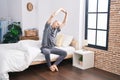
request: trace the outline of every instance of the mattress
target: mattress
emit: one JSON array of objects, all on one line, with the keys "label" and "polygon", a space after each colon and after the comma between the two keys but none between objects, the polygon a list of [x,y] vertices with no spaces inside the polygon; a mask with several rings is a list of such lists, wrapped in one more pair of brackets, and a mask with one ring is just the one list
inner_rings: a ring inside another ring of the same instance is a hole
[{"label": "mattress", "polygon": [[[71,46],[66,46],[68,47],[55,47],[62,50],[63,50],[67,52],[67,55],[70,55],[74,53],[75,49],[75,48]],[[38,55],[34,60],[35,61],[44,61],[45,59],[44,55],[41,53],[39,54]],[[57,58],[58,56],[59,55],[51,54],[50,53],[50,57],[51,61],[53,58]]]}]

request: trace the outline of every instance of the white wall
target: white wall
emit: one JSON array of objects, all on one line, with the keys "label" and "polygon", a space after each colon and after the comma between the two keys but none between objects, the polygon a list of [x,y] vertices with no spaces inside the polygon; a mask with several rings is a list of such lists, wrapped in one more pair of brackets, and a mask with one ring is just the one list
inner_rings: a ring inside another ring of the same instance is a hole
[{"label": "white wall", "polygon": [[[3,8],[4,6],[5,10],[3,14],[5,13],[7,13],[7,7],[5,6],[7,2],[8,1],[8,12],[8,16],[12,18],[15,21],[21,21],[22,23],[22,29],[37,28],[39,29],[39,35],[41,39],[42,37],[44,26],[47,20],[53,12],[57,10],[62,7],[63,8],[65,8],[68,12],[68,16],[67,23],[65,27],[63,27],[62,32],[62,33],[66,34],[73,35],[75,39],[77,39],[79,42],[80,49],[82,47],[84,38],[84,11],[85,9],[84,4],[85,0],[9,0],[5,1],[7,0],[1,0],[5,5],[3,5],[0,1],[0,5],[1,3]],[[27,2],[32,2],[33,4],[33,10],[31,12],[27,11],[26,4],[27,6]],[[63,18],[63,14],[59,14],[57,18],[55,19],[59,19],[61,22]],[[1,17],[1,13],[0,15]],[[7,15],[7,14],[4,14],[6,15]]]},{"label": "white wall", "polygon": [[[12,19],[12,21],[17,21],[15,22],[19,21],[22,22],[22,28],[24,32],[24,29],[34,28],[38,27],[37,22],[37,18],[36,20],[37,16],[37,0],[7,0],[8,2],[7,6],[8,4],[8,17]],[[34,6],[32,11],[31,12],[27,11],[27,3],[29,2],[33,3],[33,7]]]},{"label": "white wall", "polygon": [[[41,32],[42,30],[43,32],[43,28],[46,21],[52,13],[53,12],[57,10],[62,7],[63,8],[65,8],[68,12],[68,17],[66,26],[62,29],[62,32],[66,34],[70,34],[71,35],[76,36],[77,33],[78,35],[78,29],[79,31],[78,27],[79,29],[78,25],[79,27],[79,12],[80,8],[79,4],[80,6],[80,1],[78,0],[74,1],[76,0],[51,0],[49,3],[48,0],[44,0],[44,1],[39,1],[39,6],[43,7],[40,9],[39,7],[39,16],[41,16],[41,18],[39,18],[40,22],[39,20],[40,24],[39,22],[40,28],[42,28]],[[57,18],[61,21],[63,20],[59,18],[61,18],[61,14],[60,17]],[[47,7],[48,8],[45,7],[46,5]],[[44,4],[42,3],[44,2]],[[42,11],[42,15],[41,13]]]},{"label": "white wall", "polygon": [[7,0],[0,0],[0,19],[3,18],[7,18],[8,16],[8,9],[7,4]]},{"label": "white wall", "polygon": [[[80,49],[82,47],[83,43],[84,29],[83,31],[84,27],[84,9],[80,9],[80,8],[84,8],[84,0],[51,0],[47,1],[49,0],[45,0],[43,1],[39,0],[38,4],[39,3],[38,7],[39,5],[38,16],[39,16],[38,20],[38,24],[40,33],[40,37],[42,37],[44,26],[46,21],[52,13],[53,12],[62,7],[63,8],[67,10],[68,11],[68,15],[67,24],[63,27],[62,32],[62,33],[70,35],[73,35],[75,39],[77,39],[80,44],[79,45]],[[62,19],[61,15],[62,16],[64,16],[59,14],[57,18],[61,21]]]},{"label": "white wall", "polygon": [[62,31],[67,34],[74,35],[75,37],[78,31],[79,21],[79,15],[80,5],[80,1],[78,0],[53,0],[51,1],[52,3],[52,10],[56,10],[60,8],[61,7],[62,7],[67,10],[68,13],[68,17],[66,26],[64,27]]},{"label": "white wall", "polygon": [[80,0],[80,8],[79,21],[79,32],[78,36],[79,34],[79,39],[78,39],[80,47],[81,49],[83,45],[84,47],[86,45],[85,38],[85,1],[87,0]]},{"label": "white wall", "polygon": [[7,0],[8,2],[8,17],[12,19],[12,21],[16,21],[17,22],[21,21],[22,17],[22,6],[21,8],[22,4],[21,6],[22,2],[21,0]]},{"label": "white wall", "polygon": [[[38,27],[37,22],[37,17],[38,17],[37,13],[38,9],[37,11],[37,3],[38,5],[37,1],[39,0],[0,0],[0,19],[2,17],[3,18],[7,18],[8,20],[8,18],[12,20],[13,21],[20,22],[18,21],[22,22],[22,27],[23,31],[24,29],[33,28],[37,28]],[[31,12],[27,11],[27,6],[26,6],[28,2],[34,3],[33,4],[34,8]]]},{"label": "white wall", "polygon": [[[22,27],[23,31],[25,29],[33,28],[37,28],[38,27],[37,22],[37,10],[38,12],[37,7],[37,3],[38,5],[37,1],[39,0],[22,0]],[[31,2],[33,5],[33,9],[34,10],[30,11],[27,10],[27,6],[26,6],[28,2]]]},{"label": "white wall", "polygon": [[51,7],[52,9],[51,5],[52,5],[50,0],[38,0],[38,8],[37,17],[37,21],[38,25],[39,33],[40,38],[42,38],[42,37],[44,26],[46,22],[50,16],[53,11],[51,11]]}]

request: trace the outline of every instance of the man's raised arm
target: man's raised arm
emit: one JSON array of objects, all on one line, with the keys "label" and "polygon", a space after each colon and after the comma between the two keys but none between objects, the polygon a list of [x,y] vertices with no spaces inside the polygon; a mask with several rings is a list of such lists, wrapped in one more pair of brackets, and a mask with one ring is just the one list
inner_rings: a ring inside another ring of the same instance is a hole
[{"label": "man's raised arm", "polygon": [[66,11],[63,9],[61,10],[65,15],[60,27],[63,27],[65,24],[67,20],[67,15],[68,15],[67,11]]},{"label": "man's raised arm", "polygon": [[49,25],[51,23],[53,18],[61,11],[62,11],[62,8],[60,8],[60,9],[53,13],[50,17],[47,22]]},{"label": "man's raised arm", "polygon": [[50,17],[47,22],[49,24],[50,24],[52,20],[55,16],[55,11]]}]

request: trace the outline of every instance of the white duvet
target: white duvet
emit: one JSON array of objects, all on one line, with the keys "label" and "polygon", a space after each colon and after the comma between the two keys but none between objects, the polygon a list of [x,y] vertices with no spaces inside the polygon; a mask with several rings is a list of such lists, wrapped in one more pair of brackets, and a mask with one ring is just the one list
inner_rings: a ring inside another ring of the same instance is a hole
[{"label": "white duvet", "polygon": [[40,41],[26,40],[22,40],[24,41],[19,41],[18,43],[8,44],[0,44],[0,80],[9,80],[9,77],[8,72],[22,71],[29,67],[29,66],[38,54],[40,54],[41,50],[40,52]]}]

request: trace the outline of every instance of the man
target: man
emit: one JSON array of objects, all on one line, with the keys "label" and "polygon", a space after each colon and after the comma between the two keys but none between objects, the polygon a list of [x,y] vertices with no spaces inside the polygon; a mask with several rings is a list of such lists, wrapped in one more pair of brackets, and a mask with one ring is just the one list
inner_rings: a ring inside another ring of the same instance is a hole
[{"label": "man", "polygon": [[[41,49],[42,53],[46,56],[45,57],[47,64],[51,71],[58,71],[58,69],[57,65],[66,57],[67,53],[65,51],[55,48],[55,39],[58,32],[60,32],[60,31],[63,25],[64,26],[65,25],[67,16],[67,13],[64,9],[60,8],[60,9],[52,14],[46,23],[44,30],[42,42],[42,46]],[[63,20],[61,24],[60,22],[56,20],[52,23],[52,20],[60,11],[64,13],[65,15]],[[50,59],[50,54],[55,54],[59,55],[59,56],[55,63],[52,65]]]}]

